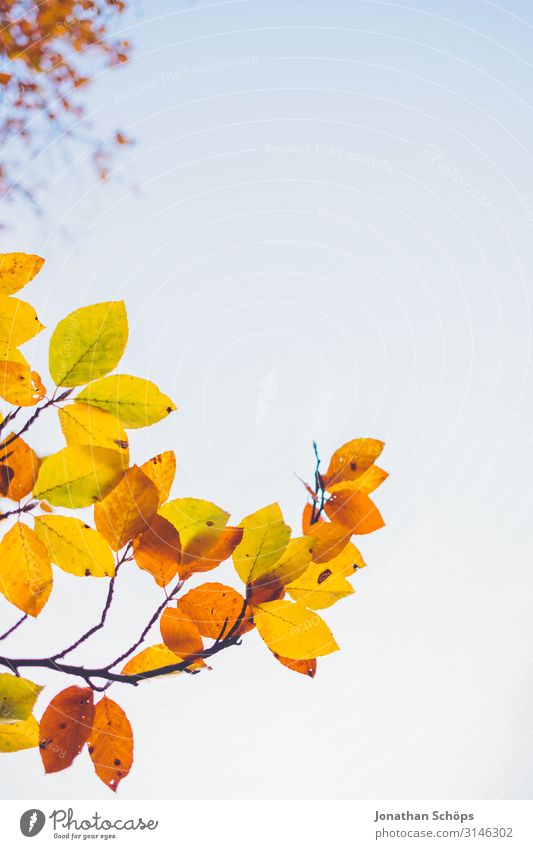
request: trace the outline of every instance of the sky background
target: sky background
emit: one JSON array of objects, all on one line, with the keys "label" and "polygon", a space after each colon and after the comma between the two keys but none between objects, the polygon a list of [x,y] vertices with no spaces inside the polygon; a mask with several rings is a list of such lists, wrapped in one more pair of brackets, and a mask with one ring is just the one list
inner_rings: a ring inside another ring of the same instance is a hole
[{"label": "sky background", "polygon": [[[213,672],[112,689],[135,728],[135,762],[118,798],[531,798],[533,741],[531,463],[531,266],[533,259],[533,10],[527,2],[374,2],[248,0],[193,4],[133,1],[123,30],[134,46],[132,62],[99,76],[90,94],[91,120],[98,136],[122,127],[137,143],[122,151],[108,184],[95,184],[87,166],[88,149],[54,139],[25,175],[41,180],[46,219],[38,220],[24,207],[4,207],[12,227],[1,234],[2,249],[41,253],[48,259],[44,271],[24,292],[49,328],[77,306],[118,298],[127,300],[131,341],[119,370],[154,379],[178,404],[177,413],[150,429],[132,433],[134,461],[173,447],[179,461],[173,495],[203,497],[228,509],[235,519],[278,499],[288,522],[297,528],[306,496],[293,473],[311,476],[313,438],[325,459],[350,437],[371,436],[386,440],[382,463],[391,475],[375,497],[388,525],[359,544],[369,566],[355,578],[356,595],[324,612],[342,650],[320,661],[314,682],[278,666],[255,632],[213,661]],[[38,621],[26,623],[10,640],[9,653],[33,656],[56,652],[97,620],[106,590],[102,583],[77,579],[56,570],[54,593]],[[5,798],[109,798],[84,752],[67,772],[45,777],[35,750],[0,759],[0,776]],[[130,644],[160,600],[160,590],[132,564],[121,573],[109,626],[80,652],[77,659],[91,666]],[[53,415],[35,431],[34,446],[44,452],[63,444]],[[39,713],[65,680],[35,671],[32,679],[48,685],[39,700]],[[31,362],[46,374],[47,336],[25,347]],[[238,586],[230,563],[213,575]],[[14,611],[1,599],[0,614],[9,626]]]}]

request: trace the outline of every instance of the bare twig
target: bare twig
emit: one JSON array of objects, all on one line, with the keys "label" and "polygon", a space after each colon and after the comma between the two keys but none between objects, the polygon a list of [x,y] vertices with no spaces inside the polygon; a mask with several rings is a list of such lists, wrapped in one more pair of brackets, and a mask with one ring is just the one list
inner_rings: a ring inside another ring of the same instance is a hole
[{"label": "bare twig", "polygon": [[12,633],[28,618],[28,614],[23,614],[23,616],[12,626],[6,631],[0,635],[0,640],[4,640]]},{"label": "bare twig", "polygon": [[99,622],[87,631],[73,643],[65,649],[51,657],[52,660],[59,660],[78,647],[93,635],[104,627],[109,609],[110,609],[113,598],[115,582],[121,565],[128,559],[128,555],[131,548],[131,544],[129,544],[121,557],[116,564],[115,575],[111,578],[106,599]]},{"label": "bare twig", "polygon": [[[4,452],[7,447],[14,442],[32,426],[44,410],[68,398],[73,391],[72,387],[56,397],[56,392],[54,392],[53,396],[40,406],[36,408],[33,414],[19,431],[11,436],[0,445],[0,451]],[[0,462],[4,462],[7,458],[5,454],[0,458]]]},{"label": "bare twig", "polygon": [[9,511],[0,514],[0,520],[5,520],[5,519],[15,515],[18,515],[30,512],[37,506],[37,502],[30,501],[23,505]]}]

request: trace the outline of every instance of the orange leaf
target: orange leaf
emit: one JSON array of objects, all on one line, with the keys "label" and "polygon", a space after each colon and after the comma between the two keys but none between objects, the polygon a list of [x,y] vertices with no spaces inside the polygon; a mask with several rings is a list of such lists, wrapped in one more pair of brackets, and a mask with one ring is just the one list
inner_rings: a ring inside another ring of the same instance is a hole
[{"label": "orange leaf", "polygon": [[162,614],[160,622],[160,630],[163,641],[169,649],[184,658],[200,653],[203,649],[203,643],[202,638],[197,626],[192,621],[186,613],[176,608],[168,607]]},{"label": "orange leaf", "polygon": [[[197,627],[201,635],[214,639],[219,637],[224,626],[226,635],[234,625],[241,612],[245,601],[242,595],[232,588],[219,583],[204,583],[203,585],[189,591],[186,595],[179,599],[178,609],[186,613]],[[241,635],[254,628],[251,608],[247,607],[242,620],[237,629],[237,634]]]},{"label": "orange leaf", "polygon": [[369,494],[379,487],[385,481],[389,475],[386,471],[377,466],[372,465],[358,477],[354,480],[348,481],[342,481],[335,484],[331,484],[328,488],[331,493],[345,489],[355,492],[361,492],[365,494]]},{"label": "orange leaf", "polygon": [[34,406],[44,397],[46,390],[39,375],[35,372],[30,370],[29,366],[23,363],[7,361],[0,364],[0,396],[9,403],[18,407]]},{"label": "orange leaf", "polygon": [[0,542],[0,591],[10,602],[24,612],[34,617],[38,615],[46,603],[51,592],[53,579],[50,557],[47,549],[31,528],[21,522],[16,522],[4,536]]},{"label": "orange leaf", "polygon": [[211,541],[200,537],[189,545],[187,560],[187,565],[180,569],[180,578],[185,579],[197,572],[210,571],[229,558],[242,539],[243,529],[239,527],[229,527],[222,530],[217,542],[213,545]]},{"label": "orange leaf", "polygon": [[326,562],[339,555],[349,542],[351,533],[347,528],[339,524],[335,524],[330,522],[318,522],[311,526],[309,535],[315,539],[312,545],[314,562]]},{"label": "orange leaf", "polygon": [[94,512],[95,525],[98,530],[107,540],[113,549],[117,551],[139,534],[144,532],[151,522],[157,510],[159,503],[159,493],[154,483],[136,466],[132,466],[124,475],[117,486],[100,502],[95,505]]},{"label": "orange leaf", "polygon": [[343,490],[334,493],[326,505],[326,513],[333,522],[339,523],[349,530],[352,534],[368,534],[384,526],[384,522],[380,512],[368,496],[363,493],[349,490]]},{"label": "orange leaf", "polygon": [[90,735],[95,712],[93,698],[93,691],[89,688],[81,688],[74,685],[64,690],[54,697],[45,711],[40,723],[40,737],[39,746],[41,756],[46,773],[54,773],[65,769],[71,765],[74,759],[80,752]]},{"label": "orange leaf", "polygon": [[308,676],[314,679],[317,669],[317,659],[315,658],[304,660],[295,660],[283,657],[273,651],[272,653],[279,662],[291,670]]},{"label": "orange leaf", "polygon": [[111,790],[116,791],[121,780],[129,774],[133,761],[133,737],[131,725],[125,713],[119,705],[105,695],[96,706],[92,728],[88,741],[88,751],[93,762],[96,774]]},{"label": "orange leaf", "polygon": [[147,529],[133,541],[133,549],[135,560],[138,566],[151,574],[159,586],[164,587],[176,576],[179,567],[181,550],[179,533],[170,522],[158,514],[156,514]]},{"label": "orange leaf", "polygon": [[144,463],[140,467],[141,471],[153,481],[159,493],[159,507],[168,499],[176,471],[176,459],[173,451],[167,451],[157,455]]},{"label": "orange leaf", "polygon": [[360,438],[349,441],[339,448],[332,456],[324,481],[329,485],[346,480],[354,480],[374,463],[383,450],[384,443],[379,440],[364,438]]},{"label": "orange leaf", "polygon": [[[18,437],[3,450],[0,447],[0,453],[5,459],[0,467],[0,495],[16,501],[20,500],[31,492],[36,481],[39,468],[39,459],[31,447],[26,444],[22,438]],[[13,432],[6,438],[7,442],[14,436]]]}]

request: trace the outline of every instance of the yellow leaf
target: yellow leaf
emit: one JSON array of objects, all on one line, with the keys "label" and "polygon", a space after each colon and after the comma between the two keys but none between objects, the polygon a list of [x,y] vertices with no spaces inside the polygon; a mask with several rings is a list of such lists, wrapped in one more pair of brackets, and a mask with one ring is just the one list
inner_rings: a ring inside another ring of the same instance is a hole
[{"label": "yellow leaf", "polygon": [[383,441],[367,438],[359,438],[347,442],[333,454],[327,471],[324,477],[327,487],[340,481],[353,480],[372,465],[382,452],[384,445]]},{"label": "yellow leaf", "polygon": [[9,602],[31,616],[37,616],[46,603],[52,588],[52,572],[49,555],[44,545],[30,528],[19,522],[5,534],[0,543],[0,590]]},{"label": "yellow leaf", "polygon": [[96,527],[101,534],[107,539],[113,549],[117,551],[148,528],[157,511],[159,500],[159,494],[155,485],[136,465],[128,469],[116,487],[99,503],[95,505],[94,515]]},{"label": "yellow leaf", "polygon": [[51,561],[66,572],[78,576],[111,577],[115,574],[115,566],[112,551],[104,538],[96,531],[77,518],[48,515],[35,518],[35,530],[37,535],[47,548]]},{"label": "yellow leaf", "polygon": [[115,415],[126,428],[138,428],[150,425],[159,421],[177,408],[169,397],[163,394],[151,381],[127,375],[113,375],[95,381],[87,386],[76,398],[80,401],[101,408]]},{"label": "yellow leaf", "polygon": [[304,660],[326,655],[339,649],[327,625],[316,613],[299,604],[280,599],[262,604],[254,608],[254,620],[261,637],[271,650],[287,659]]},{"label": "yellow leaf", "polygon": [[0,724],[0,752],[8,753],[18,751],[25,749],[37,747],[39,742],[39,724],[32,715],[26,720],[19,721],[12,723]]},{"label": "yellow leaf", "polygon": [[85,404],[74,403],[66,406],[58,411],[59,420],[67,445],[92,445],[122,452],[127,463],[129,456],[129,441],[125,430],[117,418],[104,410]]},{"label": "yellow leaf", "polygon": [[5,341],[0,341],[0,363],[9,362],[19,363],[29,368],[28,362],[24,356],[17,347],[14,346]]},{"label": "yellow leaf", "polygon": [[341,599],[353,594],[353,588],[346,578],[331,571],[328,564],[312,564],[306,572],[295,581],[287,585],[286,590],[295,601],[315,610],[329,607]]},{"label": "yellow leaf", "polygon": [[14,720],[24,720],[29,718],[32,712],[37,697],[43,688],[29,680],[9,673],[0,673],[0,723],[11,722]]},{"label": "yellow leaf", "polygon": [[44,326],[40,322],[33,307],[24,301],[4,295],[0,295],[0,342],[15,347],[29,340],[42,330]]},{"label": "yellow leaf", "polygon": [[230,514],[209,501],[192,498],[179,498],[166,503],[159,511],[176,529],[179,533],[182,553],[181,558],[181,566],[186,566],[209,553],[221,539]]},{"label": "yellow leaf", "polygon": [[388,478],[388,473],[379,467],[373,465],[363,472],[354,480],[345,480],[328,486],[328,490],[332,493],[341,490],[348,490],[354,492],[360,492],[364,494],[369,494],[382,484]]},{"label": "yellow leaf", "polygon": [[124,473],[124,459],[118,452],[103,448],[88,446],[70,446],[46,458],[42,463],[34,490],[34,497],[48,501],[52,505],[73,508],[90,506],[105,497],[117,484]]},{"label": "yellow leaf", "polygon": [[349,577],[354,574],[357,569],[365,568],[366,564],[361,553],[352,542],[349,542],[337,556],[324,562],[316,562],[308,567],[305,574],[313,568],[317,569],[317,575],[321,573],[326,567],[333,574],[343,577]]},{"label": "yellow leaf", "polygon": [[279,584],[283,586],[293,581],[305,572],[312,559],[313,553],[313,538],[311,535],[290,540],[286,549],[281,557],[267,572],[260,575],[261,576],[255,581],[263,586],[270,584]]},{"label": "yellow leaf", "polygon": [[[175,664],[180,663],[183,659],[161,643],[148,647],[132,658],[128,661],[122,670],[122,674],[131,675],[135,675],[163,667]],[[188,668],[194,670],[204,668],[206,664],[201,658],[191,664]],[[163,673],[165,676],[169,674],[180,674],[180,671],[172,673]]]},{"label": "yellow leaf", "polygon": [[30,282],[39,272],[44,264],[44,259],[36,255],[21,253],[6,253],[0,255],[0,293],[4,295],[10,295],[18,291]]},{"label": "yellow leaf", "polygon": [[168,499],[176,471],[176,460],[174,452],[169,450],[155,456],[141,465],[141,470],[152,480],[159,492],[159,504],[160,506]]},{"label": "yellow leaf", "polygon": [[124,302],[119,301],[102,303],[78,309],[59,322],[51,337],[49,353],[49,365],[50,373],[56,385],[70,387],[84,385],[107,374],[115,368],[122,356],[128,339],[128,324]]},{"label": "yellow leaf", "polygon": [[0,396],[10,404],[21,407],[34,406],[44,397],[46,390],[39,375],[30,369],[28,365],[23,363],[6,361],[0,363]]},{"label": "yellow leaf", "polygon": [[279,561],[288,545],[291,532],[291,528],[284,523],[282,512],[278,504],[272,504],[244,518],[238,525],[244,529],[242,541],[233,553],[233,562],[238,575],[245,584],[258,579],[261,575],[267,573],[273,565]]}]

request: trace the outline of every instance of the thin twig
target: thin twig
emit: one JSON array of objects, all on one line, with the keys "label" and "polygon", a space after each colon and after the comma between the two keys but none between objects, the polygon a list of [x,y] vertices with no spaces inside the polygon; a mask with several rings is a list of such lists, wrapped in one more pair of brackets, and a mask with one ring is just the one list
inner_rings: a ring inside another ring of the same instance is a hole
[{"label": "thin twig", "polygon": [[150,630],[169,603],[181,589],[185,581],[179,580],[162,603],[158,607],[143,630],[140,636],[133,645],[105,667],[108,671],[119,663],[124,660],[132,654],[144,640]]},{"label": "thin twig", "polygon": [[14,625],[10,627],[7,631],[0,635],[0,640],[4,640],[12,633],[28,618],[28,614],[24,614]]},{"label": "thin twig", "polygon": [[3,520],[12,516],[27,513],[33,510],[37,506],[37,502],[30,501],[23,505],[11,510],[4,513],[0,514],[0,520]]},{"label": "thin twig", "polygon": [[121,566],[125,561],[129,552],[130,546],[129,544],[123,555],[116,565],[114,576],[111,578],[105,603],[99,622],[93,626],[67,648],[51,657],[54,661],[62,658],[75,649],[97,632],[103,628],[105,624],[107,615],[113,599],[114,588],[117,575]]},{"label": "thin twig", "polygon": [[[73,391],[73,388],[67,390],[57,397],[54,391],[54,395],[39,407],[37,407],[35,411],[22,428],[16,433],[12,435],[0,445],[0,450],[3,451],[30,428],[44,410],[66,399]],[[6,458],[5,454],[4,456],[0,457],[0,462],[4,462]]]}]

